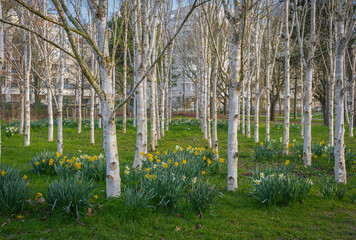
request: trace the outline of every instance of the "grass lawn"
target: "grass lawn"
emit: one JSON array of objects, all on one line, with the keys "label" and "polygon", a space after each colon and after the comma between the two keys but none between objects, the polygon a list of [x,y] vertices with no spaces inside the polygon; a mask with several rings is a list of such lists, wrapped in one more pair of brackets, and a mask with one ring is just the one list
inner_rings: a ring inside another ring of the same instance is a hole
[{"label": "grass lawn", "polygon": [[[123,206],[116,200],[105,200],[105,193],[101,192],[99,196],[100,207],[96,209],[92,215],[78,219],[68,219],[61,216],[49,216],[45,203],[23,213],[24,220],[16,220],[16,215],[8,216],[0,215],[0,238],[9,239],[356,239],[356,204],[351,202],[348,194],[342,201],[336,199],[330,200],[324,200],[314,184],[310,196],[301,204],[290,205],[275,207],[265,207],[260,205],[257,200],[247,195],[248,182],[245,181],[249,174],[256,166],[273,165],[290,159],[294,166],[294,173],[310,176],[315,183],[318,177],[324,173],[333,174],[333,162],[328,162],[329,166],[321,168],[317,166],[305,169],[301,161],[292,161],[288,155],[272,162],[257,162],[252,160],[253,149],[256,145],[253,141],[253,124],[251,138],[239,135],[239,190],[235,192],[226,192],[226,163],[222,173],[211,176],[211,181],[219,186],[223,196],[217,200],[213,207],[213,215],[206,213],[203,218],[199,218],[192,210],[184,205],[177,209],[169,209],[161,208],[142,214],[138,219],[132,220],[125,219],[123,215]],[[15,165],[31,178],[31,184],[44,193],[46,181],[56,178],[54,177],[37,176],[29,171],[29,161],[35,154],[44,150],[56,151],[56,141],[47,143],[47,128],[31,130],[31,147],[23,147],[23,136],[16,135],[9,138],[5,136],[3,128],[2,143],[2,162]],[[206,143],[198,126],[181,125],[171,127],[163,139],[159,141],[157,150],[161,151],[174,149],[177,144],[185,148],[191,145],[197,147],[206,147]],[[64,128],[64,154],[77,153],[80,149],[82,154],[97,154],[104,153],[102,146],[102,131],[98,129],[95,133],[96,145],[89,144],[89,130],[83,130],[82,134],[78,135],[75,128]],[[126,165],[131,166],[133,162],[136,137],[136,130],[129,124],[126,135],[118,131],[118,146],[122,177]],[[227,142],[228,131],[226,126],[218,128],[219,140],[219,154],[222,158],[226,158]],[[314,142],[323,141],[328,142],[328,128],[317,123],[312,129]],[[283,127],[276,127],[272,122],[271,127],[271,138],[278,139],[283,136]],[[291,140],[295,139],[297,143],[301,141],[299,128],[296,126],[291,129]],[[345,141],[346,145],[356,150],[356,138],[348,138],[346,128]],[[356,182],[356,176],[348,176],[348,185],[353,186]],[[262,123],[260,130],[260,138],[264,137],[265,127]],[[103,181],[100,188],[105,189]],[[320,159],[313,159],[314,163]]]}]

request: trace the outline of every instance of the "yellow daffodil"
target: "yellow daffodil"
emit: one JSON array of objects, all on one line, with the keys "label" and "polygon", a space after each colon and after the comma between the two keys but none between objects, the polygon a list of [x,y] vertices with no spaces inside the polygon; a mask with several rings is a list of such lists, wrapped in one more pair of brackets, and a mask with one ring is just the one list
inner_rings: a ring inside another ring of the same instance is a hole
[{"label": "yellow daffodil", "polygon": [[157,163],[158,163],[162,160],[159,159],[157,159]]},{"label": "yellow daffodil", "polygon": [[80,162],[77,162],[76,161],[75,166],[77,170],[81,169],[81,163]]},{"label": "yellow daffodil", "polygon": [[2,169],[1,174],[3,176],[7,174],[4,170],[3,171]]},{"label": "yellow daffodil", "polygon": [[290,162],[291,161],[287,160],[285,162],[285,166],[288,166]]},{"label": "yellow daffodil", "polygon": [[224,162],[224,159],[223,158],[219,158],[219,162],[222,163]]},{"label": "yellow daffodil", "polygon": [[158,155],[161,153],[158,151],[156,151],[155,154]]},{"label": "yellow daffodil", "polygon": [[187,162],[184,158],[182,161],[182,164],[186,164]]},{"label": "yellow daffodil", "polygon": [[150,168],[146,168],[146,172],[149,172],[150,170]]},{"label": "yellow daffodil", "polygon": [[38,192],[37,194],[36,192],[36,197],[41,198],[43,196],[42,193]]},{"label": "yellow daffodil", "polygon": [[97,199],[98,199],[98,195],[94,195],[94,198]]},{"label": "yellow daffodil", "polygon": [[180,163],[176,162],[173,164],[177,167],[179,164]]},{"label": "yellow daffodil", "polygon": [[51,159],[50,158],[49,163],[50,166],[53,165],[54,161],[55,160]]},{"label": "yellow daffodil", "polygon": [[39,162],[35,162],[35,164],[37,167],[40,163]]},{"label": "yellow daffodil", "polygon": [[262,142],[260,142],[260,146],[263,146],[265,144]]},{"label": "yellow daffodil", "polygon": [[209,158],[207,161],[208,166],[209,165],[211,164],[211,160]]},{"label": "yellow daffodil", "polygon": [[42,162],[45,163],[46,161],[46,159],[43,159]]},{"label": "yellow daffodil", "polygon": [[168,164],[167,163],[163,163],[163,167],[166,168],[168,168]]},{"label": "yellow daffodil", "polygon": [[205,160],[207,159],[204,155],[202,159]]},{"label": "yellow daffodil", "polygon": [[202,171],[202,175],[205,175],[206,173],[206,171]]},{"label": "yellow daffodil", "polygon": [[27,180],[28,178],[27,174],[26,176],[25,174],[23,177],[24,180]]},{"label": "yellow daffodil", "polygon": [[144,152],[139,153],[142,155],[140,156],[144,156],[145,155]]},{"label": "yellow daffodil", "polygon": [[58,158],[62,155],[62,154],[58,152],[56,152],[57,159]]}]

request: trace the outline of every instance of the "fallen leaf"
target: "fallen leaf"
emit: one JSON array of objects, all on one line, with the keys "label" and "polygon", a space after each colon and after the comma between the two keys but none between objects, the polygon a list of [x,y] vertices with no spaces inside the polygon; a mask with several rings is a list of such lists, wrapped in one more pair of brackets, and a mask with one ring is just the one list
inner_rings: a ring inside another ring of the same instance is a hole
[{"label": "fallen leaf", "polygon": [[48,219],[47,216],[45,216],[40,220],[45,221]]},{"label": "fallen leaf", "polygon": [[181,230],[182,229],[178,226],[176,226],[175,231],[177,232]]},{"label": "fallen leaf", "polygon": [[7,225],[7,222],[5,222],[0,226],[3,227]]},{"label": "fallen leaf", "polygon": [[194,230],[195,229],[203,228],[205,226],[203,225],[198,224],[194,226]]}]

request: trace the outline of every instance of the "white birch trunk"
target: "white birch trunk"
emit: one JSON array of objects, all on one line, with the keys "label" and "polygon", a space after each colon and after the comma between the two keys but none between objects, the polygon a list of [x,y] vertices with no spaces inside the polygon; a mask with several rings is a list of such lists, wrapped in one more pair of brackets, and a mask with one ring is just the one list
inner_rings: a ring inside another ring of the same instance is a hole
[{"label": "white birch trunk", "polygon": [[238,106],[238,100],[239,96],[237,88],[238,83],[239,79],[239,74],[241,66],[240,55],[241,57],[240,51],[241,51],[237,33],[234,29],[233,50],[232,69],[230,81],[229,92],[229,113],[228,136],[228,165],[227,188],[228,191],[233,191],[237,189],[238,165],[238,149],[237,130]]},{"label": "white birch trunk", "polygon": [[304,136],[303,155],[304,165],[309,166],[311,166],[311,143],[312,139],[311,132],[312,110],[312,84],[313,68],[309,65],[306,70],[306,81],[305,85],[306,91],[304,116],[305,120],[304,127]]},{"label": "white birch trunk", "polygon": [[[82,130],[82,111],[81,107],[82,99],[82,76],[80,67],[78,65],[78,81],[77,79],[78,86],[77,84],[78,90],[78,123],[78,127],[77,131],[79,135],[80,134]],[[78,47],[78,51],[80,51],[79,35],[78,34],[77,41]]]},{"label": "white birch trunk", "polygon": [[[64,59],[64,54],[61,50],[60,53],[60,71],[58,93],[58,99],[57,120],[57,152],[63,154],[63,146],[64,148],[63,141],[63,100],[64,80],[64,68],[65,64]],[[60,33],[60,41],[61,47],[64,47],[64,32],[63,28],[61,28]]]},{"label": "white birch trunk", "polygon": [[[25,121],[24,125],[25,129],[24,140],[24,146],[30,146],[30,134],[31,130],[30,123],[31,118],[30,97],[30,73],[32,56],[31,51],[31,36],[28,32],[28,37],[26,40],[26,34],[25,30],[22,30],[22,36],[24,47],[24,78],[25,84],[24,82],[25,98]],[[21,21],[23,24],[23,16],[21,16]]]},{"label": "white birch trunk", "polygon": [[[53,108],[52,95],[50,87],[47,87],[47,101],[48,107],[47,105],[48,115],[48,142],[52,142],[53,140]],[[50,84],[49,82],[48,84]]]},{"label": "white birch trunk", "polygon": [[337,29],[336,28],[334,21],[333,15],[330,16],[329,25],[330,25],[329,32],[329,46],[330,72],[330,76],[328,90],[328,114],[329,136],[329,144],[330,146],[334,146],[334,114],[335,90],[335,58],[333,48],[332,50],[334,37],[333,36],[333,28]]},{"label": "white birch trunk", "polygon": [[[126,7],[125,8],[125,22],[124,41],[124,56],[123,75],[123,99],[126,99],[127,83],[127,56],[128,38],[128,13]],[[126,133],[127,118],[126,114],[127,110],[127,106],[126,102],[123,106],[123,113],[122,132],[125,133]]]},{"label": "white birch trunk", "polygon": [[250,115],[251,109],[250,101],[251,97],[251,71],[252,73],[251,68],[250,60],[251,58],[250,53],[251,55],[250,46],[250,34],[249,34],[247,39],[248,43],[247,54],[247,71],[246,96],[246,134],[247,138],[250,138],[251,136]]},{"label": "white birch trunk", "polygon": [[289,56],[290,48],[289,44],[290,46],[289,21],[289,0],[286,0],[285,3],[285,92],[284,96],[285,100],[284,123],[283,140],[283,145],[284,151],[287,155],[288,153],[289,141],[290,119],[290,54]]},{"label": "white birch trunk", "polygon": [[[156,91],[157,84],[156,67],[154,66],[152,70],[151,77],[151,113],[150,138],[150,149],[151,151],[155,151],[156,141],[157,137],[156,124]],[[156,52],[154,49],[152,59],[155,59],[156,57]]]},{"label": "white birch trunk", "polygon": [[[213,73],[212,95],[212,105],[213,119],[212,132],[212,136],[213,150],[216,152],[218,152],[218,142],[217,123],[218,119],[217,110],[217,92],[218,72],[218,53],[216,53],[215,57],[215,61]],[[219,40],[218,33],[216,37],[216,43],[218,47],[219,45]],[[219,159],[219,157],[217,153],[216,159]]]},{"label": "white birch trunk", "polygon": [[90,96],[90,142],[91,144],[95,144],[95,130],[94,132],[95,126],[94,118],[95,104],[95,92],[93,87],[91,87]]},{"label": "white birch trunk", "polygon": [[[234,17],[227,15],[231,25],[236,25],[237,17],[240,16],[240,22],[239,32],[237,32],[237,26],[233,26],[232,43],[233,47],[232,56],[231,69],[231,73],[229,81],[229,113],[228,136],[228,147],[227,151],[228,159],[227,190],[229,191],[233,191],[237,189],[238,165],[238,130],[237,126],[238,112],[238,97],[239,95],[238,90],[240,77],[239,77],[241,66],[241,45],[242,33],[244,26],[244,19],[241,19],[244,13],[240,15],[239,8],[237,1],[235,1],[234,4],[235,14],[234,12]],[[224,0],[223,3],[225,13],[228,13],[228,8]],[[244,3],[245,2],[241,1],[241,9],[244,10]]]},{"label": "white birch trunk", "polygon": [[[271,68],[270,65],[271,45],[271,23],[269,7],[267,7],[267,47],[266,66],[266,133],[265,137],[266,141],[270,141],[270,118],[271,112],[270,114],[271,106],[270,95],[271,91],[270,86],[270,72]],[[267,5],[270,1],[268,0]]]},{"label": "white birch trunk", "polygon": [[25,115],[24,104],[25,106],[24,101],[24,85],[20,82],[19,81],[20,89],[20,119],[19,134],[21,135],[23,134],[24,126],[24,120],[25,116],[23,115]]},{"label": "white birch trunk", "polygon": [[356,24],[356,10],[353,14],[352,21],[349,25],[349,29],[345,35],[345,27],[344,23],[346,18],[346,13],[344,8],[345,4],[345,0],[341,0],[338,2],[337,17],[337,33],[336,54],[335,77],[335,121],[335,149],[334,153],[335,157],[335,165],[334,169],[335,177],[335,181],[339,183],[345,183],[346,185],[347,180],[345,160],[345,150],[344,135],[345,131],[344,126],[344,99],[345,95],[344,82],[345,75],[343,67],[344,67],[345,55],[345,49],[354,31]]},{"label": "white birch trunk", "polygon": [[[311,133],[312,115],[312,96],[313,92],[312,88],[313,70],[314,72],[313,62],[315,47],[315,10],[316,0],[311,0],[311,11],[310,30],[309,51],[308,58],[306,64],[307,68],[306,69],[306,81],[305,88],[306,92],[305,93],[306,97],[305,104],[305,114],[304,118],[305,121],[304,132],[303,155],[304,165],[311,166],[311,145],[312,137]],[[302,48],[300,49],[301,53],[302,53]]]}]

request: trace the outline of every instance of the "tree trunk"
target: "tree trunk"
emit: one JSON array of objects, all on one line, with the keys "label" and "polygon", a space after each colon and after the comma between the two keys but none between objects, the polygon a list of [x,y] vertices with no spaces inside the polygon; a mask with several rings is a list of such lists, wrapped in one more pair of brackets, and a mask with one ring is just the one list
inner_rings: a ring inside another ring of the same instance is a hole
[{"label": "tree trunk", "polygon": [[[24,117],[25,113],[24,108],[24,86],[19,80],[20,90],[20,119],[19,134],[21,135],[23,134],[24,126]],[[0,95],[1,97],[1,92]]]},{"label": "tree trunk", "polygon": [[[156,124],[156,95],[157,89],[156,91],[157,84],[156,67],[154,66],[151,73],[151,113],[150,138],[150,149],[151,151],[155,151],[156,141],[157,137]],[[156,57],[156,52],[154,49],[152,59],[155,59]]]},{"label": "tree trunk", "polygon": [[290,46],[289,21],[289,0],[286,0],[285,3],[285,91],[284,98],[285,102],[284,121],[283,142],[283,149],[286,154],[288,154],[289,141],[290,125],[290,54],[289,56],[290,48],[289,44]]},{"label": "tree trunk", "polygon": [[311,166],[311,147],[312,135],[311,131],[312,117],[312,97],[313,93],[312,86],[313,73],[314,69],[313,66],[313,62],[315,47],[315,10],[316,0],[311,0],[311,14],[310,33],[309,48],[309,52],[307,61],[306,66],[307,64],[306,73],[306,81],[305,88],[306,86],[305,115],[304,137],[303,150],[303,155],[304,165]]},{"label": "tree trunk", "polygon": [[[63,102],[64,78],[64,68],[65,64],[64,59],[64,54],[61,50],[60,53],[60,73],[59,80],[58,95],[58,99],[57,120],[57,152],[63,154],[63,106]],[[60,43],[63,48],[64,46],[64,32],[63,28],[61,28],[60,33]]]},{"label": "tree trunk", "polygon": [[[238,172],[238,131],[237,127],[238,109],[238,90],[240,78],[241,62],[241,43],[243,35],[244,23],[244,19],[241,17],[244,16],[244,12],[241,15],[239,12],[239,7],[237,1],[234,2],[235,16],[233,17],[227,15],[231,25],[235,25],[238,16],[240,15],[239,32],[237,32],[237,26],[233,26],[232,41],[233,49],[232,53],[231,66],[231,71],[229,83],[229,113],[228,136],[228,147],[227,151],[228,159],[227,191],[232,191],[236,190],[238,186],[237,182]],[[244,3],[245,2],[241,1],[241,12],[244,11]],[[224,1],[223,4],[226,13],[228,12],[228,8]]]},{"label": "tree trunk", "polygon": [[251,96],[251,76],[250,53],[251,55],[250,46],[250,34],[248,34],[247,45],[248,43],[247,56],[248,60],[247,65],[247,79],[246,100],[246,123],[246,134],[247,138],[250,138],[251,136],[250,116],[251,108],[250,102]]},{"label": "tree trunk", "polygon": [[[31,48],[31,37],[30,33],[26,33],[28,34],[27,42],[26,39],[26,35],[25,30],[22,30],[22,39],[24,46],[24,72],[25,90],[24,88],[25,94],[25,100],[24,98],[25,104],[25,121],[24,125],[25,129],[24,140],[24,146],[29,146],[30,144],[30,131],[31,127],[30,124],[31,116],[30,87],[31,57],[32,59]],[[23,16],[21,16],[21,21],[23,24]]]}]

